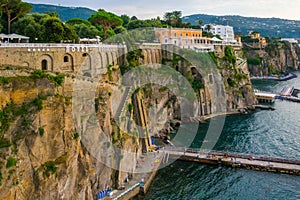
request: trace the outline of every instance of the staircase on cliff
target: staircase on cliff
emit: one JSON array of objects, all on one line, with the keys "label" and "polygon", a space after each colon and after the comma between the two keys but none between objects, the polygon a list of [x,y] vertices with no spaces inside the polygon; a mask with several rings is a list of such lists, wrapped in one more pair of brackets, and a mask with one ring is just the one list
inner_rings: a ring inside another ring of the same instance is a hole
[{"label": "staircase on cliff", "polygon": [[120,119],[121,116],[124,111],[124,108],[126,103],[128,99],[131,88],[131,86],[125,86],[125,90],[120,103],[115,115],[115,119]]}]

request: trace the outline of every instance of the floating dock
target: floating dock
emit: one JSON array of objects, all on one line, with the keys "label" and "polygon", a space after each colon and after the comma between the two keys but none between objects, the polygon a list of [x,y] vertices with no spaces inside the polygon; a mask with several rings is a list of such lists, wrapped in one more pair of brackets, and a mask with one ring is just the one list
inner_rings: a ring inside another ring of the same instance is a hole
[{"label": "floating dock", "polygon": [[297,96],[300,91],[299,89],[297,89],[293,86],[291,87],[284,87],[281,91],[281,92],[277,94],[273,93],[266,92],[255,90],[254,91],[255,95],[257,99],[260,103],[274,103],[275,101],[275,99],[285,100],[295,102],[300,102],[300,98]]},{"label": "floating dock", "polygon": [[214,151],[208,152],[203,151],[196,149],[184,149],[180,148],[174,149],[166,149],[164,153],[170,154],[171,157],[179,157],[179,160],[194,162],[205,164],[226,166],[231,167],[244,168],[253,170],[262,171],[281,173],[287,174],[300,175],[300,160],[285,159],[279,158],[273,158],[269,157],[257,156],[246,154],[241,154],[221,152]]},{"label": "floating dock", "polygon": [[275,94],[263,92],[255,91],[255,95],[257,99],[260,103],[274,103],[277,95]]}]

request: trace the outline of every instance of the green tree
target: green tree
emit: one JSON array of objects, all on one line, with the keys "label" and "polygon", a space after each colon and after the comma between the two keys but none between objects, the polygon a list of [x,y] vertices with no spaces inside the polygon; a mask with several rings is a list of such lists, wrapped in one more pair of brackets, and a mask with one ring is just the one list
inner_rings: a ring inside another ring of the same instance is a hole
[{"label": "green tree", "polygon": [[78,42],[79,38],[78,39],[78,35],[75,30],[74,27],[71,26],[67,24],[63,24],[64,30],[64,40],[67,41]]},{"label": "green tree", "polygon": [[120,16],[123,21],[123,25],[126,29],[128,23],[131,21],[130,17],[128,15],[124,14]]},{"label": "green tree", "polygon": [[15,31],[16,33],[30,37],[30,42],[37,42],[36,39],[41,39],[40,37],[42,30],[42,25],[36,21],[35,16],[41,14],[36,14],[32,15],[27,15],[21,18],[12,25],[12,27]]},{"label": "green tree", "polygon": [[101,37],[103,36],[103,32],[98,30],[95,26],[91,25],[89,25],[81,23],[82,24],[74,24],[73,26],[76,32],[80,38],[95,38],[97,36],[101,36]]},{"label": "green tree", "polygon": [[116,34],[122,33],[122,32],[126,31],[126,28],[122,26],[119,26],[115,28],[114,31]]},{"label": "green tree", "polygon": [[73,25],[78,24],[84,24],[88,26],[91,26],[92,25],[89,21],[81,19],[82,18],[74,18],[69,20],[66,22],[66,23],[73,26]]},{"label": "green tree", "polygon": [[232,48],[233,47],[227,46],[225,48],[225,56],[223,58],[224,60],[229,62],[233,64],[234,66],[236,63],[236,57]]},{"label": "green tree", "polygon": [[181,19],[182,15],[182,12],[180,11],[173,11],[171,12],[166,12],[164,15],[164,19],[168,25],[175,27],[182,27],[183,25],[183,23]]},{"label": "green tree", "polygon": [[129,19],[133,20],[137,20],[139,19],[135,16],[133,16]]},{"label": "green tree", "polygon": [[56,17],[52,17],[48,16],[42,20],[43,29],[42,32],[42,40],[46,42],[59,42],[63,40],[64,28],[62,22]]},{"label": "green tree", "polygon": [[203,25],[203,20],[200,19],[198,22],[198,23],[201,29],[202,23]]},{"label": "green tree", "polygon": [[117,27],[117,26],[121,26],[123,24],[123,20],[118,16],[110,12],[106,12],[105,10],[101,9],[99,9],[98,12],[95,13],[91,15],[92,16],[88,19],[94,26],[99,25],[103,27],[105,37],[108,37],[111,32],[111,31],[109,32],[110,29],[113,29]]},{"label": "green tree", "polygon": [[128,30],[140,28],[145,26],[142,24],[144,24],[142,20],[131,20],[127,26],[127,28]]},{"label": "green tree", "polygon": [[60,42],[66,40],[72,40],[70,41],[78,40],[78,36],[76,33],[75,29],[71,26],[62,22],[59,18],[55,17],[52,17],[48,15],[45,16],[47,17],[42,18],[41,21],[42,28],[41,35],[41,40],[45,42]]},{"label": "green tree", "polygon": [[4,12],[4,17],[6,18],[7,22],[7,32],[10,33],[11,31],[11,23],[25,14],[30,12],[32,8],[32,7],[29,3],[23,2],[20,0],[0,0],[0,6],[1,4],[0,10],[3,14]]},{"label": "green tree", "polygon": [[211,28],[211,25],[209,24],[207,24],[205,28],[207,32],[210,32]]}]

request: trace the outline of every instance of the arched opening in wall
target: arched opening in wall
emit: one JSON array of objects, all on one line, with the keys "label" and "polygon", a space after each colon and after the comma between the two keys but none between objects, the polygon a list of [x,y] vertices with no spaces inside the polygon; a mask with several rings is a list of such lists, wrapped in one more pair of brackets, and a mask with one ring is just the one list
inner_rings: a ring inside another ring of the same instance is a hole
[{"label": "arched opening in wall", "polygon": [[114,53],[112,51],[111,54],[111,65],[114,66],[115,66],[116,63],[115,62],[116,57]]},{"label": "arched opening in wall", "polygon": [[22,65],[22,67],[29,67],[29,63],[27,62],[23,62]]},{"label": "arched opening in wall", "polygon": [[51,71],[55,70],[53,68],[53,60],[51,56],[47,54],[45,54],[40,57],[38,62],[39,62],[40,69],[45,70]]},{"label": "arched opening in wall", "polygon": [[82,75],[88,77],[92,77],[90,73],[88,72],[86,72]]},{"label": "arched opening in wall", "polygon": [[212,74],[207,75],[209,76],[209,80],[210,84],[213,84],[214,83],[213,76]]},{"label": "arched opening in wall", "polygon": [[92,61],[91,56],[87,53],[83,53],[82,56],[84,57],[84,61],[81,63],[80,68],[81,71],[87,71],[92,69]]},{"label": "arched opening in wall", "polygon": [[100,66],[98,67],[102,68],[103,66],[103,59],[101,53],[99,51],[99,60],[100,58],[99,63]]},{"label": "arched opening in wall", "polygon": [[46,59],[43,59],[41,63],[42,67],[42,70],[48,70],[48,63]]},{"label": "arched opening in wall", "polygon": [[64,56],[64,62],[69,62],[69,56]]},{"label": "arched opening in wall", "polygon": [[70,54],[65,54],[64,56],[63,54],[61,60],[62,58],[63,62],[61,62],[59,70],[64,71],[74,71],[74,60],[72,55]]}]

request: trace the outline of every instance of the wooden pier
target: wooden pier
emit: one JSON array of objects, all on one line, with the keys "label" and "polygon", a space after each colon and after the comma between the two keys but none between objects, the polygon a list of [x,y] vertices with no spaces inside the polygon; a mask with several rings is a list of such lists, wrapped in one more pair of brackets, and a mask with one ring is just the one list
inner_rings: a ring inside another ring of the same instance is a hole
[{"label": "wooden pier", "polygon": [[287,174],[300,175],[300,160],[285,159],[279,158],[275,158],[259,156],[255,156],[247,154],[241,154],[221,152],[214,151],[206,152],[201,150],[193,149],[172,148],[174,149],[166,149],[165,153],[170,155],[170,157],[179,157],[179,160],[194,162],[205,164],[226,166],[231,167],[244,168],[253,170],[262,171],[281,173]]}]

